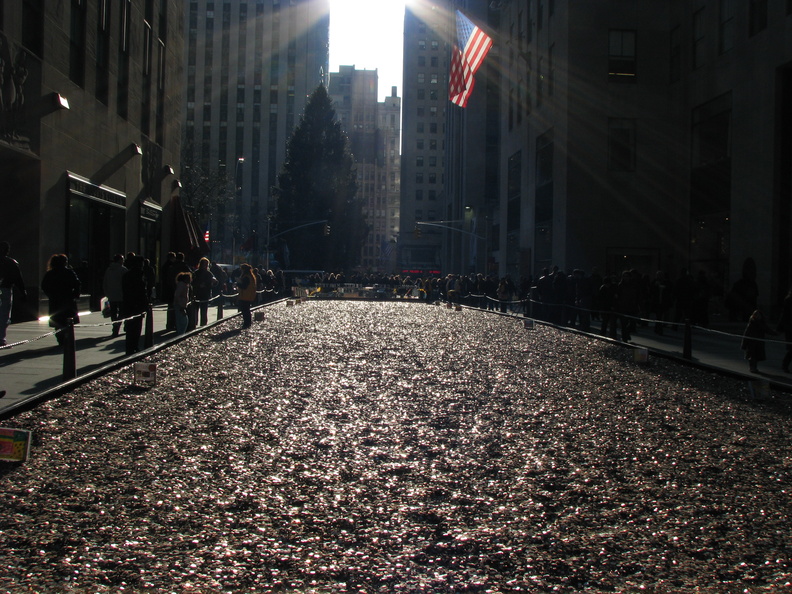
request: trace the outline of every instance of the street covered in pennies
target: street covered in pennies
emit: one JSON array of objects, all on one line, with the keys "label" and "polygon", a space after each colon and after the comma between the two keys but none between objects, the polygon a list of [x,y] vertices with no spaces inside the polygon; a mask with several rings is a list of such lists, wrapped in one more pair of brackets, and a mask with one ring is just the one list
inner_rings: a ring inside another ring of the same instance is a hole
[{"label": "street covered in pennies", "polygon": [[0,514],[0,590],[11,592],[550,592],[762,592],[792,588],[792,410],[788,394],[752,395],[746,382],[656,357],[638,365],[630,348],[541,325],[526,328],[520,319],[472,310],[402,302],[320,301],[263,308],[263,318],[244,331],[234,317],[147,357],[156,367],[156,385],[136,387],[130,367],[119,368],[4,423],[33,432],[32,452],[27,462],[0,464],[3,498]]}]

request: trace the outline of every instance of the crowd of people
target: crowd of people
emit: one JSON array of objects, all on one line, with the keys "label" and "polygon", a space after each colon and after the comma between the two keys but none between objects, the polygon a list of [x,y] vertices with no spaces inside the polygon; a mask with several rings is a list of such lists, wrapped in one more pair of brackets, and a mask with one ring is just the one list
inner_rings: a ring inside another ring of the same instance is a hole
[{"label": "crowd of people", "polygon": [[[634,270],[625,270],[619,275],[600,275],[596,269],[589,273],[577,268],[568,274],[556,267],[543,269],[537,277],[522,277],[515,283],[509,275],[449,274],[443,277],[352,273],[311,273],[303,279],[304,284],[315,287],[335,287],[348,284],[378,288],[397,297],[413,297],[429,302],[444,301],[504,312],[509,310],[552,323],[630,341],[638,326],[652,325],[655,333],[662,335],[666,329],[687,322],[705,328],[710,325],[710,304],[714,297],[720,297],[728,310],[729,319],[746,323],[742,344],[751,371],[757,371],[758,362],[765,360],[765,337],[781,333],[788,344],[792,342],[792,288],[784,301],[777,325],[771,325],[758,307],[758,288],[749,268],[725,296],[702,272],[695,276],[685,269],[674,280],[660,270],[652,277]],[[127,355],[139,352],[144,315],[155,300],[168,305],[166,329],[180,334],[208,323],[208,308],[223,302],[235,303],[242,314],[242,327],[251,326],[251,307],[292,293],[289,279],[281,272],[241,264],[231,270],[202,257],[194,268],[187,264],[183,253],[169,252],[158,274],[148,259],[130,252],[116,255],[105,270],[102,287],[107,302],[103,313],[113,321],[111,336],[118,336],[124,326]],[[82,282],[65,254],[52,254],[40,287],[48,299],[49,325],[58,330],[78,321],[78,305]],[[14,288],[22,300],[27,293],[16,261],[9,256],[10,245],[0,241],[0,346],[6,345],[6,329],[10,322]],[[788,346],[781,368],[788,373],[792,362],[792,344]],[[58,343],[63,343],[63,333],[57,332]]]},{"label": "crowd of people", "polygon": [[632,269],[623,271],[620,275],[602,275],[595,269],[590,274],[579,268],[567,273],[556,267],[543,269],[538,277],[522,277],[516,282],[508,275],[501,277],[479,274],[450,274],[443,277],[418,277],[394,275],[325,273],[309,275],[308,285],[332,287],[348,283],[357,285],[384,287],[396,297],[412,296],[431,302],[444,301],[492,310],[521,312],[528,316],[562,326],[574,327],[586,332],[592,331],[628,342],[639,326],[651,325],[656,334],[663,335],[669,327],[673,329],[686,323],[705,328],[710,327],[710,306],[714,298],[722,299],[730,321],[746,323],[742,345],[751,372],[758,372],[758,362],[766,359],[765,340],[769,335],[783,334],[788,345],[781,369],[788,373],[792,362],[792,288],[784,301],[779,321],[775,327],[771,326],[758,306],[758,287],[753,276],[744,273],[726,294],[701,271],[695,276],[684,268],[674,280],[663,271],[657,271],[653,277]]}]

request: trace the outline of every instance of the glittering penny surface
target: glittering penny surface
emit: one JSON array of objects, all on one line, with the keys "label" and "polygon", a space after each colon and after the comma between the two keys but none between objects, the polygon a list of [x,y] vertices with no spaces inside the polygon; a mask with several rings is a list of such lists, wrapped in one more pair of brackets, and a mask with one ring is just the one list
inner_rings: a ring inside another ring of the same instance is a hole
[{"label": "glittering penny surface", "polygon": [[30,461],[1,465],[0,589],[13,592],[122,591],[472,592],[555,591],[751,592],[792,587],[792,421],[788,396],[771,393],[756,401],[745,382],[650,357],[648,365],[636,364],[631,350],[539,325],[527,330],[520,319],[421,304],[327,301],[265,308],[264,319],[245,331],[234,318],[155,354],[156,385],[147,389],[133,386],[132,367],[120,369],[3,424],[35,432]]}]

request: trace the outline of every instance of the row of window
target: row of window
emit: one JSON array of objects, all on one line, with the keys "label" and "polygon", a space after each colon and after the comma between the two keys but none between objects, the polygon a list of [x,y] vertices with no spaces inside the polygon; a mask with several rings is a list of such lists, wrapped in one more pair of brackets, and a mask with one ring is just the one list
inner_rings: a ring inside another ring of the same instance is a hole
[{"label": "row of window", "polygon": [[[117,58],[116,111],[119,117],[129,119],[129,112],[131,49],[133,45],[131,38],[133,13],[131,0],[122,0],[118,3],[107,0],[99,0],[95,12],[96,39],[95,44],[95,98],[107,106],[110,101],[110,89],[111,53],[115,49]],[[167,29],[167,1],[161,0],[156,14],[154,0],[148,0],[145,4],[142,24],[141,65],[142,84],[141,95],[140,129],[146,135],[151,135],[151,115],[154,108],[156,141],[163,145],[166,74],[165,64]],[[86,87],[89,38],[88,31],[88,0],[71,0],[69,16],[69,78],[82,89]],[[40,3],[29,0],[25,0],[23,7],[23,28],[43,32],[43,15]],[[43,51],[39,33],[23,30],[23,41],[33,43],[29,49],[40,56]],[[116,49],[111,47],[113,39],[112,19],[114,6],[118,7],[118,34]],[[153,33],[155,17],[158,21],[158,34]]]}]

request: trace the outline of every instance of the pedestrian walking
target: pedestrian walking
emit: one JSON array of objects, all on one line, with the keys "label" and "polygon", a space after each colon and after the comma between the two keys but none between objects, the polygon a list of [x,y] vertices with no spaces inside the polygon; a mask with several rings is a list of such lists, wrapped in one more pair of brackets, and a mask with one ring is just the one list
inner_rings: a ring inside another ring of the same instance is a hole
[{"label": "pedestrian walking", "polygon": [[176,330],[177,334],[183,334],[187,331],[189,320],[188,306],[190,301],[190,292],[192,279],[190,272],[183,272],[178,275],[174,297],[173,306],[175,318]]},{"label": "pedestrian walking", "polygon": [[17,261],[9,257],[10,249],[10,244],[4,241],[0,243],[0,346],[6,346],[7,328],[10,323],[13,305],[13,300],[14,286],[19,290],[20,301],[25,301],[27,296],[26,290],[19,266]]},{"label": "pedestrian walking", "polygon": [[246,263],[240,265],[241,273],[238,283],[238,295],[237,299],[243,320],[243,328],[248,328],[252,325],[251,306],[256,298],[257,279],[250,265]]},{"label": "pedestrian walking", "polygon": [[750,317],[742,339],[741,347],[745,352],[745,357],[749,363],[749,370],[753,373],[758,373],[758,362],[766,360],[765,338],[768,333],[774,333],[767,325],[764,316],[760,310],[755,310]]},{"label": "pedestrian walking", "polygon": [[210,301],[212,297],[212,290],[218,283],[218,281],[209,269],[209,260],[205,257],[200,259],[198,267],[192,277],[192,285],[193,297],[196,302],[195,306],[200,316],[200,325],[203,326],[208,323],[208,310]]},{"label": "pedestrian walking", "polygon": [[79,323],[77,301],[80,296],[80,281],[75,272],[68,266],[68,257],[64,254],[55,254],[50,257],[47,271],[42,279],[41,288],[47,297],[49,302],[48,306],[50,316],[49,325],[57,330],[56,337],[58,344],[63,345],[65,338],[64,332],[59,331],[68,326],[70,320],[74,323]]},{"label": "pedestrian walking", "polygon": [[110,317],[113,322],[111,336],[114,337],[119,336],[121,325],[120,321],[123,317],[123,295],[122,280],[127,268],[123,265],[124,259],[124,254],[116,254],[105,272],[103,280],[103,292],[109,303],[110,311]]},{"label": "pedestrian walking", "polygon": [[140,341],[143,325],[143,316],[149,309],[148,293],[144,265],[144,258],[140,256],[134,256],[128,259],[129,264],[128,270],[122,278],[123,306],[124,317],[128,318],[124,325],[126,337],[126,354],[130,355],[140,351]]}]

